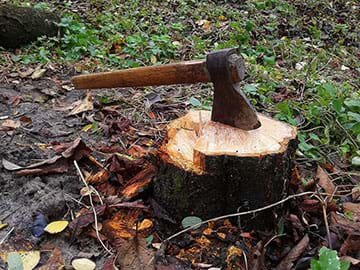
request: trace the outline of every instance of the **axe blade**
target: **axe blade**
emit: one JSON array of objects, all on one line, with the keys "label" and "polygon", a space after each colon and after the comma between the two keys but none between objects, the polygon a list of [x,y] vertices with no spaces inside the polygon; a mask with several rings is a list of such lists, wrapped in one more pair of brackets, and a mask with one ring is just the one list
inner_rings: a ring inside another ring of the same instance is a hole
[{"label": "axe blade", "polygon": [[225,49],[214,52],[207,55],[206,65],[211,79],[214,85],[214,94],[211,120],[245,130],[251,130],[259,128],[261,124],[258,119],[257,113],[240,88],[240,84],[233,81],[232,77],[235,64],[236,69],[239,73],[239,77],[242,78],[244,74],[244,66],[243,59],[237,54],[235,49]]}]

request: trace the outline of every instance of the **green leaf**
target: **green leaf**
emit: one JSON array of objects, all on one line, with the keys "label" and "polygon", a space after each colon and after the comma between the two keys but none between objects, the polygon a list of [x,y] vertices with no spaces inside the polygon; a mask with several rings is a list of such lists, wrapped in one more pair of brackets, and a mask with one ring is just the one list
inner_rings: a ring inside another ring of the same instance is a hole
[{"label": "green leaf", "polygon": [[341,112],[342,108],[342,104],[338,99],[334,99],[332,102],[333,107],[336,112],[339,113]]},{"label": "green leaf", "polygon": [[340,261],[336,251],[334,250],[329,249],[325,247],[322,247],[319,252],[319,260],[315,261],[317,260],[312,259],[310,263],[311,267],[311,270],[346,270],[349,268],[350,264],[345,262]]},{"label": "green leaf", "polygon": [[257,94],[257,89],[256,85],[252,84],[246,84],[243,88],[244,92],[248,94]]},{"label": "green leaf", "polygon": [[356,121],[360,123],[360,114],[358,113],[351,112],[347,112],[347,115],[352,118]]},{"label": "green leaf", "polygon": [[190,97],[189,102],[192,106],[197,107],[203,106],[202,105],[202,104],[198,99],[194,97]]},{"label": "green leaf", "polygon": [[16,252],[11,252],[7,254],[7,258],[6,261],[8,265],[8,269],[11,270],[23,270],[23,263],[20,254]]},{"label": "green leaf", "polygon": [[275,56],[264,56],[263,61],[264,64],[267,65],[271,66],[275,65],[275,58],[276,60]]},{"label": "green leaf", "polygon": [[348,99],[344,101],[344,104],[351,109],[355,109],[360,108],[360,99]]},{"label": "green leaf", "polygon": [[[181,223],[183,228],[187,228],[193,226],[202,222],[202,221],[199,217],[193,216],[188,216],[183,219]],[[200,224],[199,226],[197,226],[193,229],[196,229],[200,227]]]}]

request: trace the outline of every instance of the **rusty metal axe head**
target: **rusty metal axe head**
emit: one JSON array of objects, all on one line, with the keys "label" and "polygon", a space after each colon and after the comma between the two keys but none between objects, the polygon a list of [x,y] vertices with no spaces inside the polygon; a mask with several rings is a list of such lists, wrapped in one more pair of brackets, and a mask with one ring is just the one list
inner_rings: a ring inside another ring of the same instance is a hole
[{"label": "rusty metal axe head", "polygon": [[[242,58],[237,54],[235,49],[226,49],[214,52],[207,55],[206,63],[209,74],[214,86],[214,93],[211,120],[246,130],[252,130],[260,127],[261,125],[259,121],[255,110],[240,88],[239,81],[243,79],[244,75],[244,63]],[[238,76],[239,80],[235,80]]]}]

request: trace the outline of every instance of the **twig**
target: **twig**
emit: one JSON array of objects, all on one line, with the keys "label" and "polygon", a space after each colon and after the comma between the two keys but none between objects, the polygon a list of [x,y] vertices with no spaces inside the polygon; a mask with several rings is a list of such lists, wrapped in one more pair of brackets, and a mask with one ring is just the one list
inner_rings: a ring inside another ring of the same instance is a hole
[{"label": "twig", "polygon": [[[317,192],[318,194],[314,196],[321,202],[322,208],[323,217],[327,234],[327,240],[329,248],[332,249],[332,246],[330,232],[329,226],[327,218],[327,210],[326,212],[327,206],[327,198],[329,197],[325,197],[325,199],[324,199],[318,190],[317,188]],[[335,190],[336,192],[336,189]]]},{"label": "twig", "polygon": [[282,204],[287,201],[293,199],[297,197],[301,197],[307,195],[312,195],[315,193],[313,192],[304,192],[297,194],[291,195],[285,198],[284,199],[269,205],[256,209],[243,212],[230,214],[221,216],[206,220],[191,226],[178,232],[164,240],[164,242],[166,242],[188,231],[198,227],[212,221],[215,221],[232,217],[234,217],[252,214],[266,210],[276,206]]},{"label": "twig", "polygon": [[5,242],[8,237],[12,232],[15,228],[16,227],[12,227],[10,230],[3,238],[0,242],[0,246],[1,245]]},{"label": "twig", "polygon": [[[97,216],[96,212],[92,199],[91,192],[89,195],[89,200],[94,214],[94,218],[95,228],[96,234],[99,241],[105,250],[111,255],[113,255],[113,254],[106,246],[101,239],[99,235],[98,224]],[[74,164],[79,174],[80,178],[88,190],[90,190],[90,189],[79,167],[76,160],[74,160]]]}]

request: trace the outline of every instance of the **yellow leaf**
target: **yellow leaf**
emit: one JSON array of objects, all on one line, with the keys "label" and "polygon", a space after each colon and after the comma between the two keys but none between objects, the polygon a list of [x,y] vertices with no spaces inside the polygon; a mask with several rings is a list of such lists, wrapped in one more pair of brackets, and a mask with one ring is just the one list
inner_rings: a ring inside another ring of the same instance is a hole
[{"label": "yellow leaf", "polygon": [[92,270],[96,268],[96,264],[92,261],[86,258],[80,258],[78,259],[74,259],[71,264],[75,270]]},{"label": "yellow leaf", "polygon": [[69,222],[67,221],[55,221],[50,223],[45,227],[44,231],[45,231],[51,234],[55,234],[61,232],[68,226]]},{"label": "yellow leaf", "polygon": [[227,19],[225,16],[221,15],[219,17],[218,15],[218,20],[222,21],[226,21]]},{"label": "yellow leaf", "polygon": [[21,251],[17,253],[19,253],[23,263],[23,270],[30,270],[34,269],[39,262],[40,260],[40,251]]},{"label": "yellow leaf", "polygon": [[151,63],[154,64],[157,62],[157,59],[155,55],[151,55],[150,58]]},{"label": "yellow leaf", "polygon": [[8,224],[6,224],[0,223],[0,230],[8,226]]},{"label": "yellow leaf", "polygon": [[82,129],[82,131],[86,132],[90,130],[92,128],[93,124],[87,124],[89,125],[85,125]]},{"label": "yellow leaf", "polygon": [[[149,219],[145,219],[138,225],[137,230],[140,231],[145,230],[151,228],[153,226],[153,222]],[[133,229],[136,230],[136,225],[135,226],[134,224]]]}]

